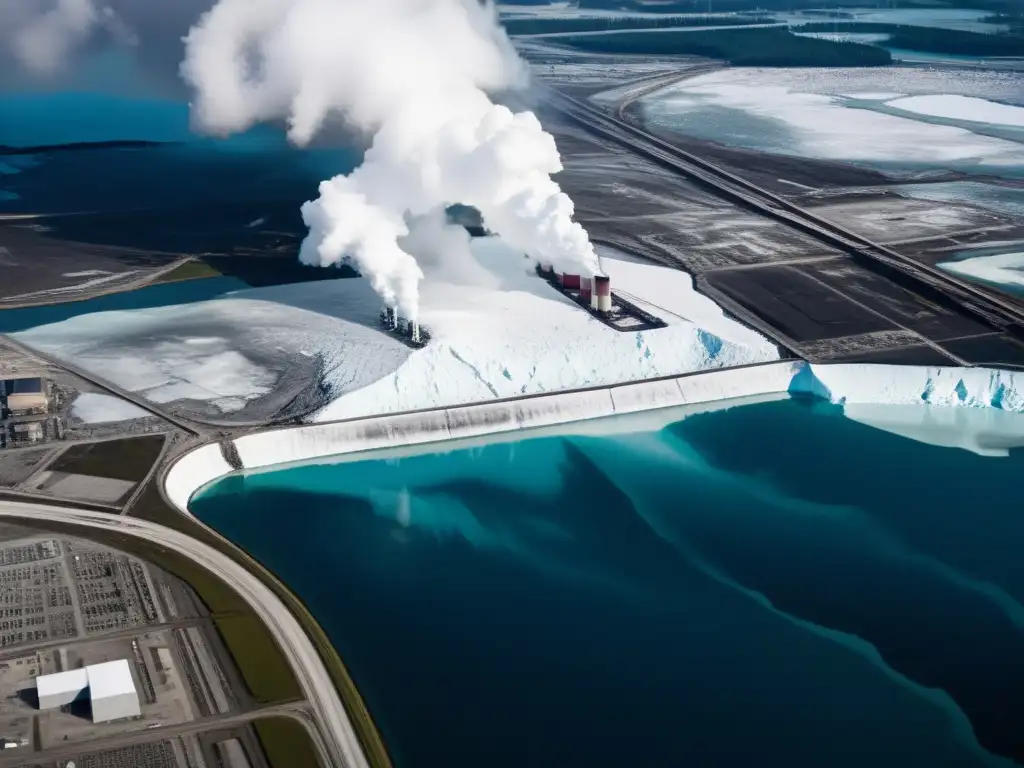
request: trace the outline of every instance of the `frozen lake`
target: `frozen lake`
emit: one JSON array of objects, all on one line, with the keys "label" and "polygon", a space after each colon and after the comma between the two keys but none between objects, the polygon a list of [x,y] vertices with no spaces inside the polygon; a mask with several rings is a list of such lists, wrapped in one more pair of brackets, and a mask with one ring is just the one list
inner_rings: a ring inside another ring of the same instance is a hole
[{"label": "frozen lake", "polygon": [[650,124],[719,143],[780,154],[853,162],[894,174],[938,170],[950,170],[1024,178],[1024,79],[1019,73],[948,69],[920,69],[892,67],[881,69],[783,69],[733,68],[698,77],[651,95],[642,102],[643,115]]}]

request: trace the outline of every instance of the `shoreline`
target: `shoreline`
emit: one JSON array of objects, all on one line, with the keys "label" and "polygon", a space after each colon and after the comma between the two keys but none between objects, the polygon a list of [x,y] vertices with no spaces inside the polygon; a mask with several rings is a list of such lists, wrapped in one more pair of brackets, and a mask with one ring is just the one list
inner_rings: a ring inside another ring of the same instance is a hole
[{"label": "shoreline", "polygon": [[234,473],[273,471],[306,463],[328,463],[451,450],[476,443],[517,440],[533,436],[590,430],[587,434],[607,434],[616,417],[631,416],[627,429],[659,428],[689,413],[725,409],[745,404],[795,396],[814,397],[842,405],[862,403],[927,404],[947,411],[962,407],[1024,413],[1024,372],[973,368],[933,368],[859,364],[814,364],[790,359],[568,392],[539,394],[477,404],[270,429],[230,439],[202,444],[180,455],[164,468],[156,482],[161,496],[176,513],[173,525],[196,526],[233,549],[242,551],[250,562],[245,567],[274,592],[284,590],[294,615],[337,674],[329,676],[345,704],[348,717],[361,723],[362,742],[371,735],[371,746],[384,746],[355,684],[326,634],[303,602],[265,566],[194,515],[188,507],[195,494],[208,485]]},{"label": "shoreline", "polygon": [[187,519],[203,524],[189,511],[189,503],[197,491],[230,473],[277,469],[351,455],[364,457],[382,450],[449,446],[456,442],[523,435],[544,428],[563,429],[626,415],[668,413],[685,406],[728,407],[743,399],[793,395],[817,397],[838,404],[888,404],[983,408],[1024,413],[1024,371],[989,368],[907,366],[851,363],[814,364],[801,360],[784,360],[552,393],[543,393],[470,404],[273,428],[199,446],[177,457],[162,473],[161,490],[170,504]]},{"label": "shoreline", "polygon": [[191,560],[223,582],[251,606],[274,637],[281,651],[285,654],[309,704],[324,727],[315,729],[301,717],[296,719],[305,729],[327,765],[342,768],[371,768],[364,748],[326,668],[305,628],[260,576],[225,554],[185,533],[144,520],[75,508],[3,500],[0,504],[0,518],[25,521],[37,526],[42,523],[113,532],[167,548]]}]

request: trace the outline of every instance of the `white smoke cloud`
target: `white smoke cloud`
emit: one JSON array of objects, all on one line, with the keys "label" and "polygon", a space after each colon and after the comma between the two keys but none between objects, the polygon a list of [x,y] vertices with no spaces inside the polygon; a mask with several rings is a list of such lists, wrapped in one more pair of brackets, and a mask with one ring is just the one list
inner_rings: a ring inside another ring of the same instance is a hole
[{"label": "white smoke cloud", "polygon": [[[554,141],[531,112],[516,113],[493,102],[487,94],[526,85],[527,71],[497,21],[495,7],[472,0],[220,0],[188,33],[182,75],[194,89],[193,116],[198,129],[221,135],[242,131],[261,121],[287,118],[289,138],[300,146],[309,142],[331,118],[340,117],[373,136],[362,165],[350,174],[322,182],[318,199],[304,204],[302,214],[310,230],[299,255],[303,262],[322,265],[350,262],[368,278],[381,296],[414,320],[418,311],[418,285],[424,274],[410,250],[425,251],[421,238],[433,229],[422,225],[447,204],[462,203],[479,209],[486,227],[534,258],[586,274],[597,271],[597,259],[584,229],[572,221],[573,204],[550,177],[562,169]],[[409,239],[409,223],[419,221],[419,234]]]},{"label": "white smoke cloud", "polygon": [[94,0],[0,0],[0,41],[9,46],[17,61],[31,72],[42,75],[53,75],[66,64],[69,57],[91,37],[96,30],[105,29],[119,43],[131,45],[136,43],[134,35],[111,7],[98,5]]}]

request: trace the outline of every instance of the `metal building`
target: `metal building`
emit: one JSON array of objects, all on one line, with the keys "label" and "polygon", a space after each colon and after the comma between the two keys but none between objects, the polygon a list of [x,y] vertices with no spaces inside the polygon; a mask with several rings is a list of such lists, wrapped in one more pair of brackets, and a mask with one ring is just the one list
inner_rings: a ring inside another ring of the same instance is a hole
[{"label": "metal building", "polygon": [[62,672],[36,677],[39,710],[55,709],[79,701],[89,699],[91,706],[92,722],[103,722],[139,716],[141,712],[138,697],[128,660],[122,659]]},{"label": "metal building", "polygon": [[8,380],[3,382],[6,398],[6,405],[9,412],[13,415],[22,415],[46,413],[49,408],[48,385],[42,378],[21,378]]}]

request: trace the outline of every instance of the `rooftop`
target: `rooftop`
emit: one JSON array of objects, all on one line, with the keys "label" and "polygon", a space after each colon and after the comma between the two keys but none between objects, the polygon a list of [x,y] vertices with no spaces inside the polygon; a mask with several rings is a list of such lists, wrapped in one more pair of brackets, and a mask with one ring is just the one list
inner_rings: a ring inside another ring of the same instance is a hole
[{"label": "rooftop", "polygon": [[125,658],[62,672],[36,677],[37,694],[41,698],[56,694],[82,690],[88,687],[92,699],[104,698],[134,692],[135,688],[129,664]]},{"label": "rooftop", "polygon": [[8,380],[4,383],[7,394],[40,394],[44,391],[42,378],[20,378]]},{"label": "rooftop", "polygon": [[79,668],[62,672],[38,676],[36,679],[37,693],[40,699],[44,697],[71,691],[79,691],[85,688],[89,682],[87,668]]},{"label": "rooftop", "polygon": [[129,663],[125,658],[113,661],[91,665],[86,667],[91,698],[96,699],[136,692]]}]

